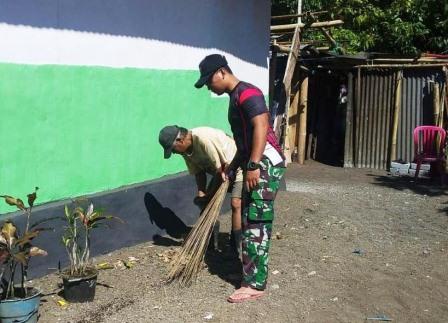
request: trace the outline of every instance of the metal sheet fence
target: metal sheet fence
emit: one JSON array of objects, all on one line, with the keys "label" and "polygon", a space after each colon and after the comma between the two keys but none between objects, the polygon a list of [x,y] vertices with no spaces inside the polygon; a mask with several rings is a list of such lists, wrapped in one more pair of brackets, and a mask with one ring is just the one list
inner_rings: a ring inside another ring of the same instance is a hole
[{"label": "metal sheet fence", "polygon": [[[354,102],[353,121],[353,142],[354,167],[363,168],[388,169],[390,162],[389,157],[397,78],[397,68],[384,68],[382,69],[363,69],[354,74],[353,97]],[[404,68],[403,73],[401,101],[401,108],[398,127],[397,152],[397,158],[409,161],[413,160],[413,143],[412,132],[417,125],[432,124],[433,98],[431,82],[438,82],[442,88],[446,82],[442,67]]]}]

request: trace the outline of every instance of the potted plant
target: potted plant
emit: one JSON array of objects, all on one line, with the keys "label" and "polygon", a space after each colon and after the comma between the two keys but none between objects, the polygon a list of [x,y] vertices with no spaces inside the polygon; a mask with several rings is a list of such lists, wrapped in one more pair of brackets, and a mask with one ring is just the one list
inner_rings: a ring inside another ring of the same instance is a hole
[{"label": "potted plant", "polygon": [[[8,220],[1,225],[0,242],[0,263],[1,267],[0,276],[1,285],[0,304],[0,321],[5,323],[14,322],[37,322],[38,310],[40,302],[41,292],[36,288],[26,286],[28,268],[31,257],[36,256],[43,256],[47,255],[46,251],[32,245],[32,240],[40,234],[46,228],[37,228],[37,226],[52,219],[50,218],[42,220],[34,224],[30,224],[30,219],[34,202],[37,197],[36,193],[38,189],[36,186],[35,192],[28,194],[28,206],[27,208],[22,200],[8,195],[0,195],[6,203],[23,211],[26,216],[26,225],[24,230],[20,230],[12,221]],[[20,283],[17,287],[17,278],[20,278]]]},{"label": "potted plant", "polygon": [[95,210],[92,202],[85,208],[82,200],[76,200],[74,209],[70,209],[66,204],[65,209],[65,214],[66,226],[62,237],[62,241],[66,249],[70,262],[69,267],[61,272],[63,282],[64,294],[64,298],[70,302],[84,302],[93,301],[95,295],[96,283],[98,271],[91,263],[90,258],[91,236],[92,230],[101,226],[105,226],[105,221],[112,219],[120,219],[109,215],[104,215],[102,210]]}]

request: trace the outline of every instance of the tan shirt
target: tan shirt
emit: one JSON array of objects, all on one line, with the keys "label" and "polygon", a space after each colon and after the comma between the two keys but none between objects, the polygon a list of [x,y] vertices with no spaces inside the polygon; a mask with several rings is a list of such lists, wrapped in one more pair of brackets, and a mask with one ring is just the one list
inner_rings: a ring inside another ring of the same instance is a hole
[{"label": "tan shirt", "polygon": [[191,129],[192,135],[192,143],[193,147],[191,155],[184,154],[183,157],[185,160],[189,173],[195,175],[200,172],[204,171],[210,174],[214,175],[223,164],[230,164],[237,150],[234,140],[221,130],[208,127],[200,127]]}]

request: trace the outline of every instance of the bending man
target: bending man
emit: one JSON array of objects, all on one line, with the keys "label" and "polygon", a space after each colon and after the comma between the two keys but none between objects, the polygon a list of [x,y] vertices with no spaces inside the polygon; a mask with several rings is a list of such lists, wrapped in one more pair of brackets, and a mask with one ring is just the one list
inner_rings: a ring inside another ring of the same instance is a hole
[{"label": "bending man", "polygon": [[[184,159],[190,174],[195,176],[197,187],[197,195],[194,201],[201,209],[205,206],[214,193],[221,180],[221,172],[228,166],[235,156],[237,149],[234,140],[221,130],[208,127],[200,127],[189,130],[185,128],[173,125],[164,127],[160,132],[159,137],[159,142],[164,149],[164,158],[169,158],[172,153],[180,154]],[[242,171],[235,169],[236,178],[230,188],[231,194],[232,221],[231,244],[235,252],[239,255],[241,250],[241,199],[243,180]],[[207,173],[213,176],[208,186],[207,184]],[[215,249],[217,246],[217,232],[215,232]]]}]

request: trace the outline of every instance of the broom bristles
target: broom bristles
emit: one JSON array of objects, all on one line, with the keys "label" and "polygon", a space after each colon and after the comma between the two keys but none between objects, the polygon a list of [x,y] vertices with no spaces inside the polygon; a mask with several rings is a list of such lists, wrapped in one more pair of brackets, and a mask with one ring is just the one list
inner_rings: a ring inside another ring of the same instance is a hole
[{"label": "broom bristles", "polygon": [[220,213],[221,207],[229,185],[229,181],[225,181],[220,186],[201,214],[196,224],[188,235],[180,249],[173,258],[170,271],[167,278],[167,282],[179,281],[182,286],[190,285],[192,281],[196,279],[199,272],[200,272],[208,243],[210,239],[213,228]]}]

